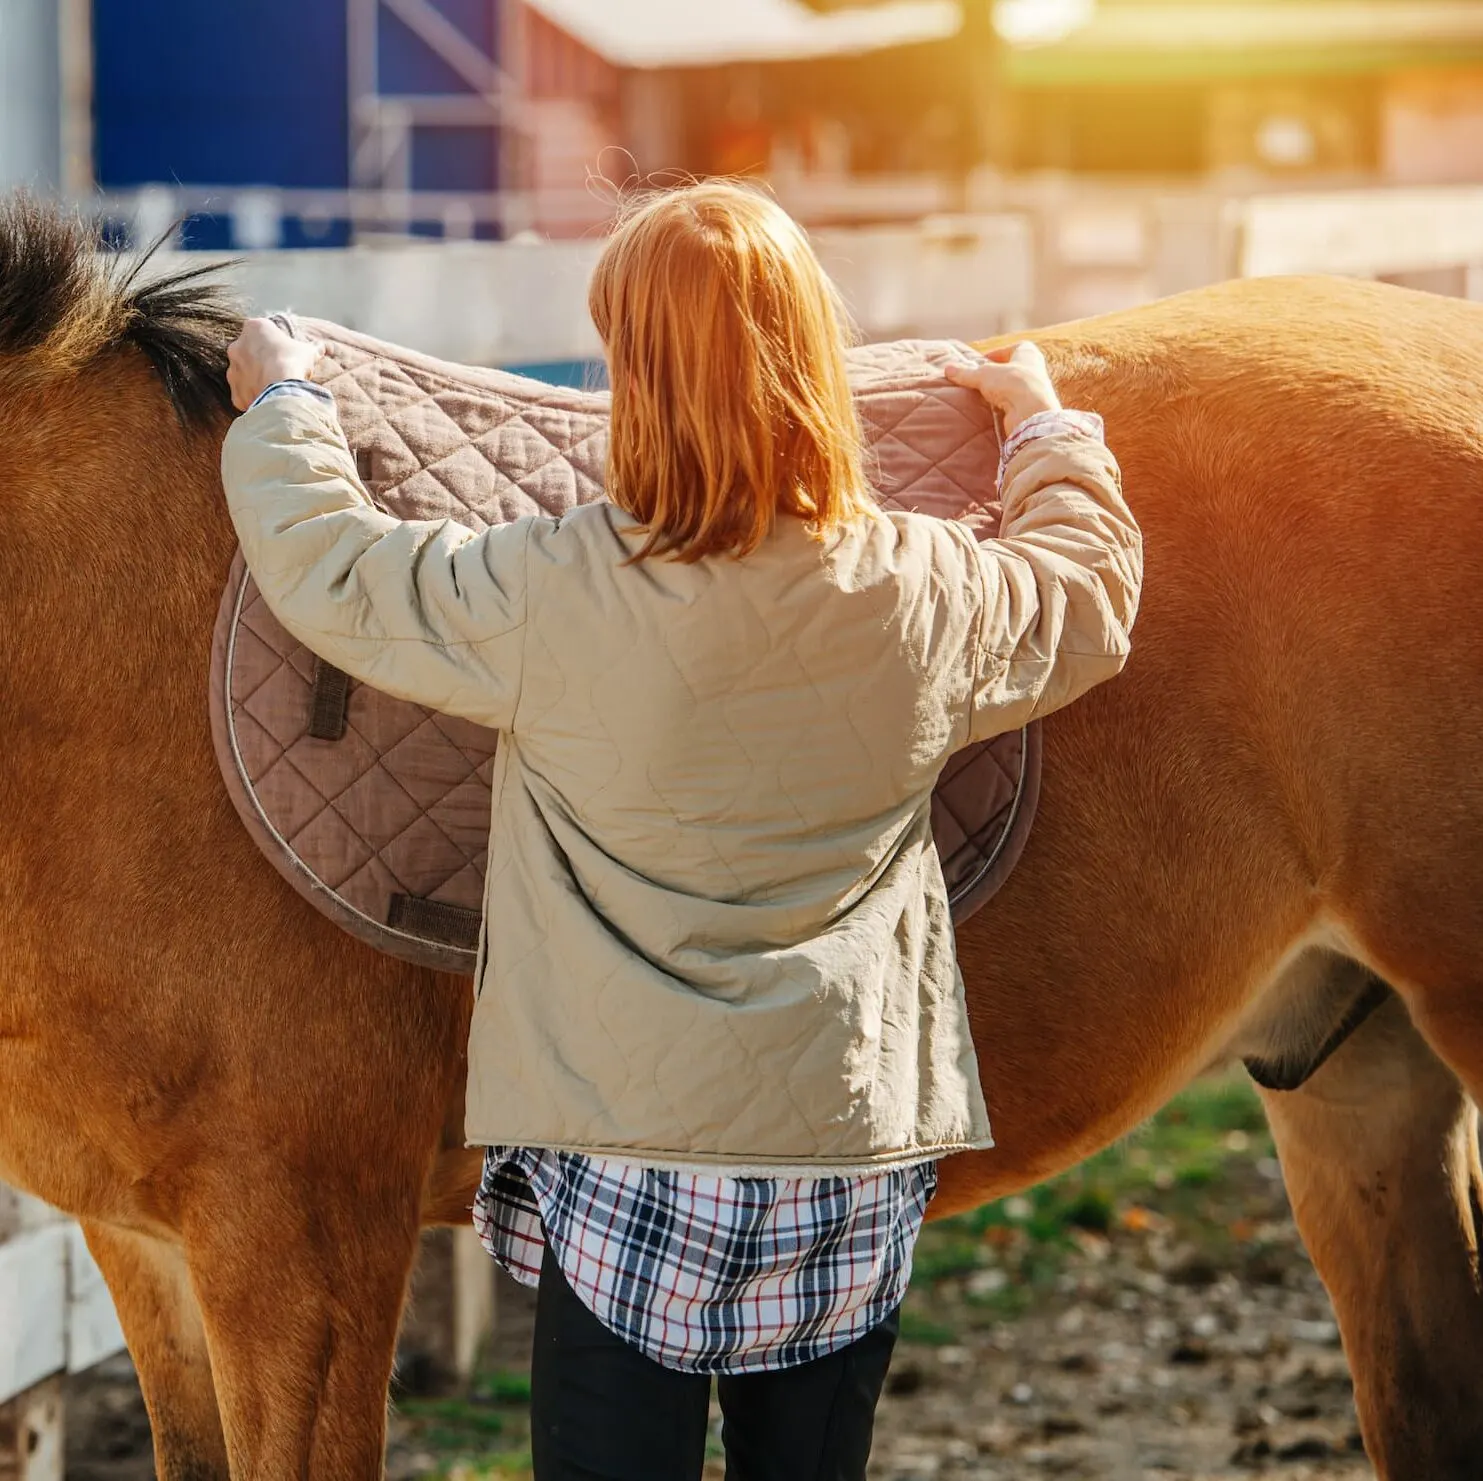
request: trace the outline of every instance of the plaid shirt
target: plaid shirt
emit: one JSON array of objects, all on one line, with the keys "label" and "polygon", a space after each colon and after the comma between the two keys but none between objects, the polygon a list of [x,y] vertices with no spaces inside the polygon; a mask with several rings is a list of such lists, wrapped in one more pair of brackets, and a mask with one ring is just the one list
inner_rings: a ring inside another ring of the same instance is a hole
[{"label": "plaid shirt", "polygon": [[544,1237],[577,1296],[606,1327],[667,1368],[702,1374],[737,1374],[786,1368],[814,1360],[856,1341],[889,1315],[906,1295],[913,1248],[938,1177],[935,1162],[870,1175],[805,1178],[731,1177],[656,1169],[577,1154],[525,1148],[488,1150],[473,1217],[486,1248],[516,1279],[530,1286],[538,1283]]}]

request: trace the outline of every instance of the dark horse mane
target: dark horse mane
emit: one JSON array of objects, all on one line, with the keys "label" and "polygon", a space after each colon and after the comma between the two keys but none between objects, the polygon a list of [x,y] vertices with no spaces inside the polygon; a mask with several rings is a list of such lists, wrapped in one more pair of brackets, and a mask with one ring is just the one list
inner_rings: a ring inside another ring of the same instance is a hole
[{"label": "dark horse mane", "polygon": [[129,348],[143,354],[158,375],[183,425],[208,426],[232,407],[226,380],[226,347],[238,332],[242,317],[220,284],[208,281],[215,264],[147,277],[144,272],[161,243],[134,257],[102,251],[98,231],[82,217],[22,194],[0,202],[0,358],[39,356],[65,368],[78,369],[111,352]]}]

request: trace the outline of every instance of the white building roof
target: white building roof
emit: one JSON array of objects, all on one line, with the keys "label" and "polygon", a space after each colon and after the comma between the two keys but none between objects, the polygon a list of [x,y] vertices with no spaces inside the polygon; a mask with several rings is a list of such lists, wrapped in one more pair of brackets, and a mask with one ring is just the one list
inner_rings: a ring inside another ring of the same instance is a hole
[{"label": "white building roof", "polygon": [[956,0],[892,0],[865,9],[819,14],[797,0],[526,0],[531,8],[615,65],[628,68],[684,67],[736,62],[792,60],[864,53],[896,46],[944,39],[956,34],[960,22]]},{"label": "white building roof", "polygon": [[1483,6],[1476,0],[1263,0],[1226,0],[1222,3],[1173,4],[1165,3],[1103,4],[1062,43],[1062,49],[1135,52],[1242,47],[1278,50],[1288,47],[1438,43],[1483,40]]}]

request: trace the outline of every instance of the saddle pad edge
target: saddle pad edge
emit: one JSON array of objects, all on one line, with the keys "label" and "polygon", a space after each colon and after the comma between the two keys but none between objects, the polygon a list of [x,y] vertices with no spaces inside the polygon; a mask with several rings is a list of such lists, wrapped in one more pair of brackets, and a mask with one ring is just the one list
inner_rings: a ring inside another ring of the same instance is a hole
[{"label": "saddle pad edge", "polygon": [[1024,727],[1020,775],[1011,817],[994,850],[974,879],[950,898],[950,913],[955,926],[963,925],[994,898],[1017,866],[1028,843],[1037,813],[1042,776],[1043,737],[1041,720],[1034,720]]},{"label": "saddle pad edge", "polygon": [[400,931],[357,910],[305,865],[266,815],[246,773],[235,733],[231,687],[232,660],[240,613],[250,580],[242,553],[236,549],[212,637],[208,704],[213,747],[225,788],[249,836],[282,878],[319,913],[367,946],[420,967],[466,977],[474,975],[477,953]]}]

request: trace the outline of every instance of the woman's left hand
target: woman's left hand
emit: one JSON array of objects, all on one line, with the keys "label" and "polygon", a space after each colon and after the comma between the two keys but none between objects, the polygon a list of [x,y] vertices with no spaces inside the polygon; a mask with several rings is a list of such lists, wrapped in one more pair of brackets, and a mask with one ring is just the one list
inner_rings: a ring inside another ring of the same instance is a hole
[{"label": "woman's left hand", "polygon": [[266,318],[253,318],[246,321],[239,336],[228,348],[228,381],[234,404],[239,411],[246,411],[267,387],[281,380],[309,379],[323,351],[320,345],[295,338],[274,321]]}]

